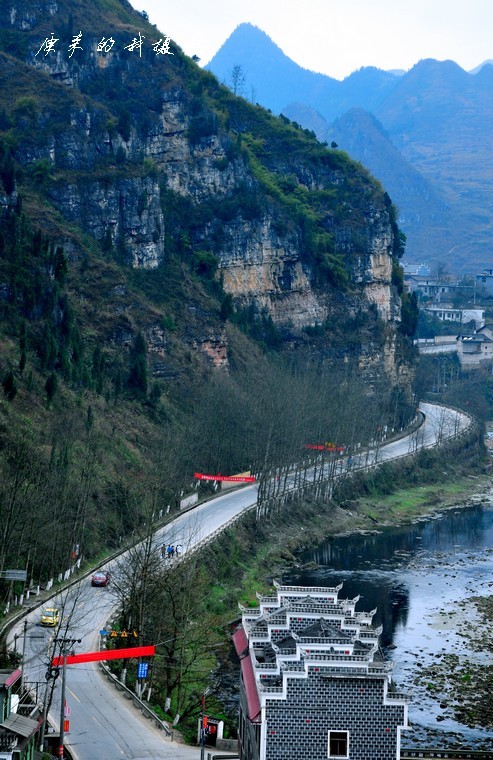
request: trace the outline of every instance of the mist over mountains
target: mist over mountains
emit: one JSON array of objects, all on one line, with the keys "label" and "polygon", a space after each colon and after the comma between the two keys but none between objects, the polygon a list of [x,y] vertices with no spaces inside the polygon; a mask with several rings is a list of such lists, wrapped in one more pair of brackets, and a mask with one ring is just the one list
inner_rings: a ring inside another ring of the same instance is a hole
[{"label": "mist over mountains", "polygon": [[450,271],[471,272],[492,266],[493,231],[491,223],[493,202],[490,185],[493,174],[493,67],[490,60],[468,73],[452,61],[421,60],[407,72],[390,72],[371,67],[362,68],[341,81],[304,69],[293,61],[260,29],[245,23],[237,27],[206,67],[231,88],[233,68],[242,75],[236,83],[237,92],[247,99],[258,103],[314,132],[321,141],[335,144],[371,171],[382,183],[399,210],[399,223],[407,236],[406,260],[444,264]]}]

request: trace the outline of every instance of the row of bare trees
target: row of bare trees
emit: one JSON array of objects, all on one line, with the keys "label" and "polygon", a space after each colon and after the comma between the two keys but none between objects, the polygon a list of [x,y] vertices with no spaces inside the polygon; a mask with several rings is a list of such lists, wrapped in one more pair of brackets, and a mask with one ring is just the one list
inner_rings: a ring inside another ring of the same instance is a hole
[{"label": "row of bare trees", "polygon": [[[156,644],[156,651],[146,683],[135,683],[135,690],[144,698],[160,705],[175,723],[186,720],[189,715],[197,712],[207,677],[215,663],[214,646],[220,642],[219,627],[211,626],[210,601],[211,584],[200,554],[193,552],[194,537],[192,530],[181,546],[180,558],[171,560],[162,555],[160,542],[150,529],[140,542],[127,551],[112,574],[111,591],[118,608],[118,624],[123,629],[136,631],[139,644]],[[119,675],[124,681],[128,675],[124,666]]]},{"label": "row of bare trees", "polygon": [[89,515],[91,496],[97,478],[99,457],[97,439],[92,440],[86,445],[82,446],[73,441],[53,442],[51,446],[42,449],[24,432],[17,431],[6,437],[0,463],[0,572],[8,568],[26,569],[30,577],[37,581],[41,578],[48,579],[68,566],[72,558],[77,555]]},{"label": "row of bare trees", "polygon": [[[85,410],[52,416],[51,429],[33,434],[25,426],[3,431],[3,447],[0,451],[0,571],[10,568],[26,569],[32,583],[43,582],[67,567],[75,551],[93,556],[105,548],[116,548],[141,524],[173,509],[180,494],[193,486],[193,471],[229,474],[248,469],[261,476],[267,488],[281,482],[296,462],[300,469],[299,478],[303,479],[303,469],[313,465],[304,445],[331,441],[349,450],[383,434],[384,427],[402,424],[409,411],[397,392],[390,393],[382,386],[370,394],[362,381],[346,368],[338,372],[316,362],[275,360],[262,357],[234,369],[230,374],[216,374],[190,394],[190,404],[183,407],[179,415],[149,429],[151,433],[135,441],[120,441],[99,423],[98,416]],[[130,461],[133,448],[138,454],[127,469],[118,462],[122,452]],[[4,584],[3,597],[11,590]]]}]

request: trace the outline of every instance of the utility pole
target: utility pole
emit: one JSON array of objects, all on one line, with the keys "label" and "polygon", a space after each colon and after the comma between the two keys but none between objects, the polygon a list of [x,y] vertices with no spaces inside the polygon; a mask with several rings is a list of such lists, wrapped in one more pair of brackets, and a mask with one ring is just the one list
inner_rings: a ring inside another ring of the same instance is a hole
[{"label": "utility pole", "polygon": [[21,694],[21,698],[24,691],[25,674],[26,652],[27,629],[28,621],[25,617],[23,627],[23,637],[22,654],[22,658],[21,681],[20,686]]},{"label": "utility pole", "polygon": [[58,755],[63,760],[64,754],[64,734],[65,712],[65,704],[66,682],[66,653],[64,649],[62,655],[62,682],[61,695],[60,718],[59,746]]},{"label": "utility pole", "polygon": [[64,755],[64,742],[65,732],[64,728],[65,716],[65,705],[66,683],[66,670],[67,646],[71,647],[75,643],[81,643],[82,639],[61,638],[63,639],[55,639],[53,643],[60,642],[61,646],[62,670],[61,704],[60,707],[60,725],[59,740],[58,757],[63,759]]},{"label": "utility pole", "polygon": [[205,692],[202,696],[201,713],[201,751],[200,760],[204,760],[205,756],[205,728],[204,724],[205,714]]},{"label": "utility pole", "polygon": [[44,693],[42,718],[40,738],[39,751],[44,753],[45,746],[44,748],[46,729],[47,715],[48,705],[48,701],[49,679],[51,678],[50,669],[47,675],[45,692]]},{"label": "utility pole", "polygon": [[204,760],[205,756],[205,746],[206,730],[208,723],[207,719],[205,715],[205,697],[210,693],[210,689],[206,689],[202,695],[201,706],[201,742],[201,751],[200,760]]}]

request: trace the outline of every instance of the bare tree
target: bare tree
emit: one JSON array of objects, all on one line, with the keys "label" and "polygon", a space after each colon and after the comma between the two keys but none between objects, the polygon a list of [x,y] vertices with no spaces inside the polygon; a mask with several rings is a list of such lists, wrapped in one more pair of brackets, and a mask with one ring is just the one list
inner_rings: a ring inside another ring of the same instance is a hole
[{"label": "bare tree", "polygon": [[243,95],[244,93],[246,82],[246,75],[241,65],[239,64],[235,64],[230,72],[230,88],[234,95]]},{"label": "bare tree", "polygon": [[[147,691],[148,700],[152,691],[160,704],[178,721],[196,709],[197,699],[191,684],[205,680],[215,662],[210,655],[211,639],[216,640],[211,631],[210,620],[205,611],[210,585],[200,559],[200,552],[193,551],[198,537],[198,526],[191,525],[187,536],[177,528],[164,528],[157,536],[153,536],[151,528],[140,542],[127,552],[112,574],[111,591],[120,608],[119,622],[123,628],[136,630],[140,644],[155,643],[157,650]],[[162,541],[181,542],[180,555],[169,561],[162,552]],[[144,692],[145,684],[136,684],[139,692]],[[204,667],[209,661],[211,665],[208,670]]]}]

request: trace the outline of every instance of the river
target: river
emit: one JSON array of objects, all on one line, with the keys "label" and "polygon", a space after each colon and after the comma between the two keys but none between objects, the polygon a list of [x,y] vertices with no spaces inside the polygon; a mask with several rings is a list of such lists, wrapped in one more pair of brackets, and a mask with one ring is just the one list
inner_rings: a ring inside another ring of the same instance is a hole
[{"label": "river", "polygon": [[331,538],[314,550],[307,551],[300,557],[304,567],[313,565],[314,569],[291,572],[283,577],[284,584],[331,586],[344,582],[339,598],[360,597],[356,610],[377,610],[373,620],[374,625],[382,625],[381,645],[386,657],[394,661],[393,680],[404,689],[413,689],[408,718],[414,730],[403,733],[403,746],[453,746],[462,743],[471,748],[493,749],[493,728],[469,728],[455,720],[451,710],[440,696],[433,696],[421,674],[448,654],[457,654],[467,662],[492,665],[492,627],[487,630],[490,650],[475,651],[464,634],[467,627],[478,630],[479,616],[467,601],[472,596],[492,596],[493,589],[493,501],[464,508],[447,510],[404,527],[386,528],[379,532]]}]

